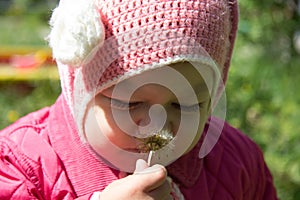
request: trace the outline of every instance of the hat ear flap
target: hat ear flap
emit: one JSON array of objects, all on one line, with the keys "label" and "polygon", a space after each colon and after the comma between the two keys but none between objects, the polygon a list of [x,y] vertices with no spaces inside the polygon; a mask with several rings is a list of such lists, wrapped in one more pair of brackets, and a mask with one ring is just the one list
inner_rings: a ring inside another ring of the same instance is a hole
[{"label": "hat ear flap", "polygon": [[52,48],[53,56],[57,61],[69,66],[76,67],[82,66],[84,64],[94,56],[97,51],[102,45],[105,39],[105,29],[100,17],[99,12],[93,0],[76,0],[75,2],[72,0],[61,0],[58,7],[54,9],[52,16],[50,20],[51,31],[48,37],[50,47]]}]

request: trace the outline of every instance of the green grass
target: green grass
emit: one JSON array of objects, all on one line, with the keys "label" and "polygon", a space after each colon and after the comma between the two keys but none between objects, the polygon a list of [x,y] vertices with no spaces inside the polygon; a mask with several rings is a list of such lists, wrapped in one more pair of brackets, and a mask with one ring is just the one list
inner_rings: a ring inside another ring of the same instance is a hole
[{"label": "green grass", "polygon": [[33,15],[20,15],[18,16],[0,16],[1,31],[0,32],[0,46],[8,46],[6,45],[15,46],[43,46],[47,45],[45,38],[49,33],[49,26],[42,20]]},{"label": "green grass", "polygon": [[52,104],[53,104],[60,93],[60,85],[58,80],[53,80],[47,79],[49,80],[28,81],[0,81],[0,103],[1,107],[0,118],[0,130],[12,123],[19,118],[31,112]]}]

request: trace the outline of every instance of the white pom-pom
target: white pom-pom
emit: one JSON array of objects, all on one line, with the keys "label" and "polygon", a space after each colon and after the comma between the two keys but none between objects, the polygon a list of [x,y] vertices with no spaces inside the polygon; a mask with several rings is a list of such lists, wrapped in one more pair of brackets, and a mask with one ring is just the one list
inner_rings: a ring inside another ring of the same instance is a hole
[{"label": "white pom-pom", "polygon": [[52,48],[54,58],[58,61],[69,66],[78,67],[82,65],[94,56],[94,55],[104,42],[105,34],[104,26],[100,18],[100,15],[93,0],[61,0],[59,5],[53,12],[51,19],[50,18],[51,31],[49,35],[49,43]]}]

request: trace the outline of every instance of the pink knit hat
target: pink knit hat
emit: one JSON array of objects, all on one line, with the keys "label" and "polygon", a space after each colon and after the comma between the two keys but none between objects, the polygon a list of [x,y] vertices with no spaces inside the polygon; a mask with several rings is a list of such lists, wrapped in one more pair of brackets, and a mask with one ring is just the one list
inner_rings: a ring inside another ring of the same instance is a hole
[{"label": "pink knit hat", "polygon": [[55,9],[50,22],[52,29],[49,37],[50,45],[53,50],[53,54],[58,64],[62,87],[62,92],[65,97],[77,123],[81,135],[83,131],[83,121],[87,105],[94,97],[96,93],[120,81],[151,69],[182,61],[197,62],[217,67],[221,75],[222,80],[220,85],[224,85],[226,81],[237,29],[238,11],[236,0],[112,0],[61,0],[59,6]]}]

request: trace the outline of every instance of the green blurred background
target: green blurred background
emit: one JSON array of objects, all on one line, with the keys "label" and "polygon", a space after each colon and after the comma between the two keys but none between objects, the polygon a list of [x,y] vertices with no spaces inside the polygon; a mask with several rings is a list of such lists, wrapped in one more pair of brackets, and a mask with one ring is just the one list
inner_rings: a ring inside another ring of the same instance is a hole
[{"label": "green blurred background", "polygon": [[[300,78],[300,0],[240,0],[240,17],[239,30],[227,86],[227,120],[234,126],[243,131],[259,144],[264,153],[266,161],[273,174],[279,197],[285,200],[300,200],[300,141],[299,137],[300,131],[300,86],[298,82]],[[25,69],[16,69],[10,59],[5,63],[0,63],[0,102],[1,106],[0,119],[0,130],[27,113],[52,104],[60,92],[60,86],[56,72],[51,63],[43,62],[43,65]],[[48,24],[49,16],[57,1],[51,0],[0,0],[0,55],[17,49],[16,53],[24,53],[21,49],[44,49],[48,47],[44,39],[49,31]]]}]

